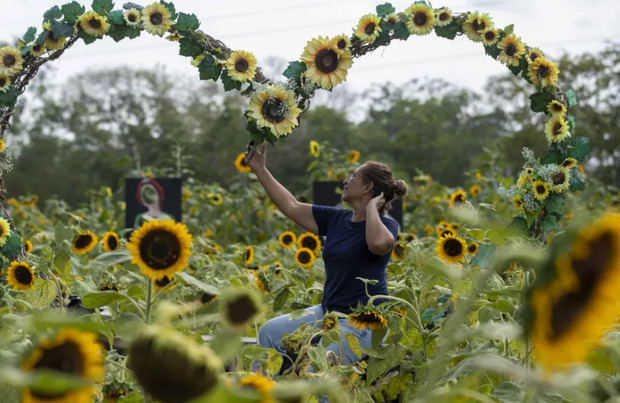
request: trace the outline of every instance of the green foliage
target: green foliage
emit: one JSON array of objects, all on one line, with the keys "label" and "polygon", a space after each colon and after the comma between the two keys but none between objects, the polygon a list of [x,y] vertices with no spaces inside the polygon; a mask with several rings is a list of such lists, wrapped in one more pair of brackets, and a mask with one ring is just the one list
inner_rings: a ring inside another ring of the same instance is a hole
[{"label": "green foliage", "polygon": [[288,65],[282,74],[287,78],[292,79],[296,81],[300,81],[301,74],[307,70],[306,64],[300,61],[291,61]]},{"label": "green foliage", "polygon": [[512,34],[514,31],[514,24],[511,24],[507,26],[503,29],[504,36]]},{"label": "green foliage", "polygon": [[36,28],[34,27],[29,27],[25,34],[23,35],[22,39],[27,43],[34,41],[36,32]]},{"label": "green foliage", "polygon": [[180,12],[178,16],[178,20],[176,26],[177,30],[183,34],[187,34],[198,29],[200,25],[198,18],[193,14],[188,14]]},{"label": "green foliage", "polygon": [[60,19],[63,15],[63,14],[61,10],[58,6],[53,6],[53,7],[49,9],[44,13],[43,17],[44,21],[52,21],[56,19]]},{"label": "green foliage", "polygon": [[545,112],[548,104],[554,99],[553,95],[545,90],[540,90],[530,96],[530,109],[534,112]]},{"label": "green foliage", "polygon": [[5,107],[13,107],[15,104],[17,99],[18,93],[17,89],[13,86],[10,86],[6,92],[0,92],[0,106]]},{"label": "green foliage", "polygon": [[201,62],[198,67],[199,67],[199,74],[201,80],[211,80],[216,81],[219,79],[222,69],[220,65],[215,62],[215,58],[211,55],[205,54],[205,58]]},{"label": "green foliage", "polygon": [[196,33],[192,33],[191,35],[181,38],[179,42],[180,46],[180,55],[190,57],[195,57],[203,53],[203,47],[201,41],[201,36]]},{"label": "green foliage", "polygon": [[384,3],[376,6],[376,12],[379,17],[382,18],[389,15],[390,14],[394,13],[396,10],[391,3]]},{"label": "green foliage", "polygon": [[175,7],[173,3],[161,0],[160,1],[160,3],[163,5],[170,11],[171,15],[171,19],[174,20],[177,18],[177,15]]},{"label": "green foliage", "polygon": [[71,3],[68,3],[61,6],[61,10],[64,17],[64,21],[69,24],[74,24],[81,15],[85,13],[85,8],[81,4],[76,1],[72,1]]},{"label": "green foliage", "polygon": [[570,140],[568,151],[568,156],[576,159],[579,161],[583,161],[590,152],[590,146],[589,137],[580,136],[579,137],[575,137]]},{"label": "green foliage", "polygon": [[125,38],[129,38],[132,39],[140,36],[141,32],[140,28],[123,25],[118,25],[113,24],[110,27],[108,34],[113,40],[117,42]]},{"label": "green foliage", "polygon": [[113,10],[108,13],[107,20],[113,24],[114,25],[125,25],[124,18],[124,14],[122,10]]},{"label": "green foliage", "polygon": [[19,237],[15,232],[11,232],[4,245],[0,248],[0,252],[2,255],[10,260],[15,259],[21,252],[21,241]]},{"label": "green foliage", "polygon": [[74,29],[72,25],[67,23],[61,22],[56,22],[56,21],[51,23],[51,30],[55,38],[66,37],[72,35],[74,31]]},{"label": "green foliage", "polygon": [[569,106],[576,106],[577,104],[577,99],[575,93],[573,89],[570,89],[566,91],[566,94],[565,94],[569,103]]},{"label": "green foliage", "polygon": [[402,40],[406,40],[410,37],[410,33],[405,23],[401,21],[399,21],[396,25],[394,29],[394,37]]},{"label": "green foliage", "polygon": [[114,5],[113,1],[111,0],[93,0],[92,7],[93,10],[98,14],[102,16],[107,16],[109,12],[113,9]]},{"label": "green foliage", "polygon": [[223,86],[225,91],[238,90],[240,90],[242,84],[243,83],[234,79],[229,76],[227,70],[224,69],[221,75],[221,78]]},{"label": "green foliage", "polygon": [[435,28],[435,32],[437,36],[452,40],[455,38],[460,29],[459,25],[453,20],[450,24],[443,26],[436,26]]}]

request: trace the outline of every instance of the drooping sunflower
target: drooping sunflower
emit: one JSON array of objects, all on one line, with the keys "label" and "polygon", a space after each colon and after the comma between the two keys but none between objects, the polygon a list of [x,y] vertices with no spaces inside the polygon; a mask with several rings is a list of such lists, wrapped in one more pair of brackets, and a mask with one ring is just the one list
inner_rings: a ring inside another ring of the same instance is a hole
[{"label": "drooping sunflower", "polygon": [[35,43],[30,47],[29,52],[33,57],[38,57],[45,53],[46,49],[44,44],[41,44]]},{"label": "drooping sunflower", "polygon": [[221,293],[220,300],[220,313],[225,324],[235,329],[242,330],[246,328],[244,327],[261,313],[262,309],[259,295],[251,288],[247,287],[245,288],[230,288]]},{"label": "drooping sunflower", "polygon": [[533,190],[534,196],[537,200],[542,201],[546,199],[549,194],[549,187],[547,183],[543,181],[538,180],[533,183]]},{"label": "drooping sunflower", "polygon": [[327,314],[323,316],[322,325],[322,329],[325,331],[339,328],[338,317],[334,314]]},{"label": "drooping sunflower", "polygon": [[550,190],[556,193],[561,193],[569,189],[570,183],[570,169],[561,168],[559,171],[552,174],[550,180]]},{"label": "drooping sunflower", "polygon": [[350,39],[347,35],[343,34],[342,34],[332,38],[332,41],[335,45],[340,51],[347,50],[350,48],[351,43]]},{"label": "drooping sunflower", "polygon": [[289,134],[294,127],[298,125],[298,117],[302,110],[297,105],[293,91],[287,90],[276,85],[267,85],[263,90],[257,91],[253,94],[248,108],[249,116],[256,120],[257,126],[271,129],[272,134],[278,137]]},{"label": "drooping sunflower", "polygon": [[416,3],[409,7],[405,12],[408,16],[406,23],[407,28],[410,33],[418,35],[425,35],[430,33],[433,29],[435,25],[435,16],[432,8],[428,7],[423,3]]},{"label": "drooping sunflower", "polygon": [[527,58],[528,64],[533,62],[537,59],[539,58],[543,58],[544,56],[543,52],[540,49],[536,48],[530,48],[527,53]]},{"label": "drooping sunflower", "polygon": [[357,328],[362,329],[379,330],[383,329],[387,327],[387,321],[385,317],[380,313],[376,311],[370,310],[364,310],[360,312],[354,312],[348,315],[348,322]]},{"label": "drooping sunflower", "polygon": [[311,140],[309,144],[310,153],[316,158],[317,157],[320,155],[320,147],[319,143],[313,140]]},{"label": "drooping sunflower", "polygon": [[109,252],[117,250],[119,246],[119,240],[118,236],[115,232],[109,231],[104,234],[103,241],[104,251]]},{"label": "drooping sunflower", "polygon": [[34,286],[35,276],[34,272],[31,267],[28,263],[24,262],[12,261],[8,269],[7,276],[7,282],[13,289],[27,291],[31,290]]},{"label": "drooping sunflower", "polygon": [[305,234],[300,235],[297,241],[299,248],[306,248],[311,250],[314,255],[317,255],[321,247],[321,242],[318,236],[310,232],[303,233]]},{"label": "drooping sunflower", "polygon": [[499,34],[497,29],[493,28],[488,28],[483,31],[480,33],[482,43],[486,46],[490,46],[494,44],[498,41],[499,37]]},{"label": "drooping sunflower", "polygon": [[616,324],[620,311],[617,288],[620,283],[620,214],[608,213],[592,224],[577,233],[568,253],[556,256],[548,261],[547,269],[555,271],[557,277],[549,283],[535,288],[531,295],[531,306],[535,316],[528,331],[534,346],[535,355],[542,364],[546,372],[563,369],[573,363],[583,361],[592,347],[596,345],[603,335]]},{"label": "drooping sunflower", "polygon": [[470,187],[469,192],[472,197],[472,198],[476,199],[478,196],[481,190],[480,186],[478,185],[474,185]]},{"label": "drooping sunflower", "polygon": [[116,285],[114,284],[104,283],[100,285],[98,289],[100,291],[106,291],[119,292],[120,290],[120,288]]},{"label": "drooping sunflower", "polygon": [[518,194],[514,196],[512,200],[513,205],[519,210],[522,210],[524,206],[524,202],[522,196],[519,194]]},{"label": "drooping sunflower", "polygon": [[127,25],[130,26],[137,26],[140,24],[141,20],[141,15],[140,11],[134,8],[129,8],[131,9],[126,10],[124,14],[124,19]]},{"label": "drooping sunflower", "polygon": [[497,46],[501,50],[498,57],[498,61],[509,66],[519,66],[520,61],[519,60],[521,56],[525,54],[525,48],[519,37],[518,38],[515,34],[511,34],[504,37],[500,41]]},{"label": "drooping sunflower", "polygon": [[369,43],[373,43],[380,34],[382,30],[380,26],[380,18],[376,15],[368,14],[361,17],[359,21],[356,29],[355,34],[358,38],[364,42]]},{"label": "drooping sunflower", "polygon": [[440,26],[445,26],[450,24],[453,20],[452,11],[446,7],[442,7],[442,8],[436,11],[435,15],[436,25],[442,27]]},{"label": "drooping sunflower", "polygon": [[11,231],[9,222],[4,218],[0,217],[0,247],[4,246],[10,235]]},{"label": "drooping sunflower", "polygon": [[544,129],[547,141],[551,144],[552,143],[557,143],[561,142],[570,136],[569,127],[568,123],[561,115],[557,115],[551,117],[546,123]]},{"label": "drooping sunflower", "polygon": [[298,249],[295,255],[295,262],[299,265],[304,268],[308,268],[312,266],[315,260],[315,255],[310,249],[306,248]]},{"label": "drooping sunflower", "polygon": [[252,53],[243,50],[239,50],[231,53],[230,57],[226,60],[225,65],[229,76],[234,79],[241,82],[250,81],[253,79],[256,73],[257,61],[255,57]]},{"label": "drooping sunflower", "polygon": [[440,258],[445,261],[451,263],[457,263],[462,261],[465,254],[467,250],[465,241],[459,237],[454,235],[450,235],[445,237],[440,237],[437,242],[437,246],[435,250]]},{"label": "drooping sunflower", "polygon": [[245,159],[245,155],[244,153],[240,153],[236,158],[235,162],[235,166],[238,171],[241,172],[250,172],[253,170],[247,164]]},{"label": "drooping sunflower", "polygon": [[202,292],[199,296],[199,298],[198,298],[201,304],[205,305],[206,304],[215,301],[218,297],[218,295],[217,294],[213,294],[206,292]]},{"label": "drooping sunflower", "polygon": [[459,189],[451,194],[449,199],[449,203],[450,207],[455,207],[460,206],[464,204],[466,200],[466,193],[463,191]]},{"label": "drooping sunflower", "polygon": [[60,402],[75,402],[84,403],[93,401],[95,392],[94,383],[102,381],[104,372],[103,361],[103,350],[97,338],[96,334],[72,328],[62,328],[54,338],[41,340],[36,348],[21,364],[22,370],[26,372],[33,372],[39,370],[51,370],[82,378],[87,384],[81,388],[56,392],[40,391],[30,388],[22,388],[22,402],[27,403]]},{"label": "drooping sunflower", "polygon": [[80,17],[77,21],[78,26],[87,34],[96,37],[101,37],[109,30],[110,24],[106,20],[106,18],[93,11],[88,11]]},{"label": "drooping sunflower", "polygon": [[469,39],[475,42],[481,42],[482,38],[481,33],[487,29],[493,28],[493,24],[489,14],[476,12],[469,14],[467,18],[463,24],[463,29],[465,33]]},{"label": "drooping sunflower", "polygon": [[391,254],[392,259],[396,261],[401,261],[405,259],[406,255],[406,245],[401,242],[397,242],[394,247]]},{"label": "drooping sunflower", "polygon": [[477,242],[473,241],[467,246],[467,251],[469,255],[476,255],[476,252],[477,254],[479,248],[479,244]]},{"label": "drooping sunflower", "polygon": [[152,220],[146,221],[136,230],[132,234],[127,247],[131,253],[131,262],[138,265],[144,275],[153,279],[157,280],[167,276],[173,276],[175,272],[181,272],[187,264],[190,253],[192,238],[184,224],[176,223],[171,219],[166,220]]},{"label": "drooping sunflower", "polygon": [[352,65],[352,57],[350,52],[346,49],[340,50],[337,43],[330,39],[318,36],[320,37],[308,41],[301,56],[301,60],[306,64],[307,68],[304,74],[313,82],[317,85],[323,88],[330,89],[341,82],[346,81],[347,71]]},{"label": "drooping sunflower", "polygon": [[30,240],[26,240],[24,243],[24,250],[26,254],[30,254],[33,248],[33,245],[31,241]]},{"label": "drooping sunflower", "polygon": [[556,81],[557,81],[559,73],[556,63],[551,62],[543,57],[538,57],[536,60],[528,65],[528,76],[534,85],[539,85],[546,87],[553,86]]},{"label": "drooping sunflower", "polygon": [[10,77],[22,70],[23,59],[19,50],[14,47],[7,46],[0,48],[0,74]]},{"label": "drooping sunflower", "polygon": [[275,386],[275,382],[269,378],[258,373],[252,373],[252,374],[245,376],[239,380],[239,385],[243,388],[249,388],[254,390],[258,392],[261,396],[261,402],[267,403],[268,402],[273,402],[274,400],[272,396],[272,390]]},{"label": "drooping sunflower", "polygon": [[547,110],[552,116],[559,115],[565,115],[566,111],[567,111],[565,105],[560,102],[556,100],[552,100],[547,106]]},{"label": "drooping sunflower", "polygon": [[7,91],[11,84],[10,78],[5,75],[1,74],[0,75],[0,93],[4,93]]},{"label": "drooping sunflower", "polygon": [[165,293],[173,289],[176,285],[174,282],[174,277],[163,276],[161,279],[153,280],[153,283],[156,289],[163,293]]},{"label": "drooping sunflower", "polygon": [[169,30],[172,24],[171,14],[170,10],[161,3],[157,2],[149,5],[142,9],[141,16],[142,23],[146,31],[154,35],[162,36]]},{"label": "drooping sunflower", "polygon": [[357,162],[360,156],[360,152],[357,150],[354,150],[350,151],[347,157],[347,161],[350,163],[354,163]]},{"label": "drooping sunflower", "polygon": [[72,244],[72,248],[75,254],[82,255],[87,253],[94,248],[98,241],[97,236],[91,231],[82,232],[78,233],[74,239]]},{"label": "drooping sunflower", "polygon": [[245,248],[243,254],[243,260],[246,265],[250,264],[253,261],[254,257],[254,248],[251,246],[249,246]]},{"label": "drooping sunflower", "polygon": [[577,164],[577,160],[574,158],[569,157],[564,160],[561,165],[563,168],[570,169],[573,167]]},{"label": "drooping sunflower", "polygon": [[281,246],[285,248],[289,248],[293,247],[296,241],[296,237],[295,234],[291,231],[285,231],[280,234],[280,235],[278,239]]}]

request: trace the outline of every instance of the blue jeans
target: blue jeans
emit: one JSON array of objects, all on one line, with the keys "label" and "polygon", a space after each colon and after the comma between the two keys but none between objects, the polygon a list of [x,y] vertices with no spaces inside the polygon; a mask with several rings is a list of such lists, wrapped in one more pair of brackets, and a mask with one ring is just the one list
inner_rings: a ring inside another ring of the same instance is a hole
[{"label": "blue jeans", "polygon": [[[286,351],[282,345],[282,335],[286,333],[290,334],[298,328],[303,323],[311,324],[319,328],[321,327],[324,313],[321,305],[315,305],[305,309],[306,315],[298,319],[291,320],[288,314],[282,315],[268,320],[260,329],[258,335],[258,342],[262,347],[274,349],[283,355],[283,359],[287,361]],[[341,338],[340,342],[343,348],[342,354],[343,358],[342,364],[351,364],[360,360],[349,347],[346,338],[346,334],[352,334],[357,337],[362,348],[370,348],[372,332],[366,329],[359,329],[348,323],[347,319],[339,318],[338,323],[341,333]],[[337,357],[340,357],[340,347],[337,343],[333,343],[327,346],[327,350],[335,353]]]}]

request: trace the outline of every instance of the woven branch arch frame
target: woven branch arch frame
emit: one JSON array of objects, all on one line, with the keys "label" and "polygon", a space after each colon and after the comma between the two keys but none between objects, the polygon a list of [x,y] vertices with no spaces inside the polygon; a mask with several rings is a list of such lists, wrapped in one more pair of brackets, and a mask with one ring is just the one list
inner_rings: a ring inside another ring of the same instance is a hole
[{"label": "woven branch arch frame", "polygon": [[[496,28],[488,14],[476,12],[454,13],[446,7],[434,9],[424,1],[417,1],[400,13],[389,3],[377,5],[375,13],[362,16],[352,35],[341,35],[332,38],[318,37],[308,42],[299,60],[290,62],[283,74],[288,80],[283,83],[274,83],[263,75],[252,54],[245,51],[233,51],[221,41],[198,29],[201,24],[195,15],[176,11],[173,2],[159,1],[144,7],[135,3],[127,3],[115,10],[113,0],[94,0],[89,11],[77,1],[53,7],[44,13],[42,31],[37,35],[36,27],[30,27],[14,46],[0,47],[0,147],[4,147],[4,137],[9,129],[16,102],[43,64],[57,59],[79,39],[89,44],[106,35],[118,42],[125,38],[135,38],[145,32],[179,42],[179,55],[192,58],[192,64],[198,69],[201,80],[221,81],[226,91],[237,90],[251,99],[246,115],[248,122],[247,128],[251,141],[275,143],[279,137],[290,134],[318,89],[331,89],[345,80],[354,59],[397,40],[407,40],[410,36],[431,34],[451,40],[463,35],[473,41],[481,43],[486,54],[506,65],[514,75],[526,80],[536,89],[530,98],[532,111],[546,114],[548,119],[544,129],[550,149],[542,159],[524,148],[525,163],[516,184],[508,192],[516,208],[515,225],[540,238],[546,232],[553,230],[563,213],[565,192],[584,189],[584,177],[577,167],[589,153],[588,138],[570,136],[576,124],[569,111],[577,104],[573,90],[562,91],[557,84],[559,72],[555,63],[547,60],[541,50],[527,46],[513,32],[514,27]],[[4,178],[0,176],[0,207],[5,218],[10,221],[5,202],[6,194]],[[3,152],[0,158],[8,158]]]}]

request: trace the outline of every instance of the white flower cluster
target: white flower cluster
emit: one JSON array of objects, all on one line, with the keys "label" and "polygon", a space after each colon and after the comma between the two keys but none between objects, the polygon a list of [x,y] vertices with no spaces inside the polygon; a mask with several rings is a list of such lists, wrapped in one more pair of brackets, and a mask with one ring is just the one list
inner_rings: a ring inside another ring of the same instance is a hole
[{"label": "white flower cluster", "polygon": [[536,173],[546,182],[548,183],[552,183],[552,179],[553,175],[559,173],[560,169],[558,165],[552,164],[546,164],[538,168]]},{"label": "white flower cluster", "polygon": [[541,206],[540,202],[535,198],[532,192],[528,192],[523,195],[523,200],[525,207],[525,209],[529,211],[537,211]]},{"label": "white flower cluster", "polygon": [[525,165],[528,166],[532,166],[532,167],[537,165],[537,159],[534,153],[531,149],[527,147],[523,147],[522,150],[522,154],[525,161]]}]

